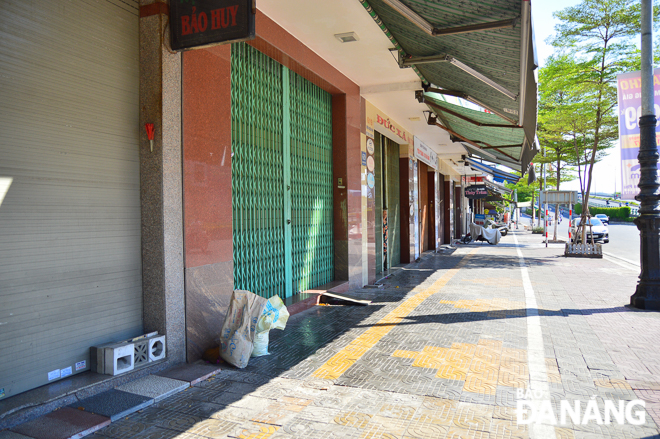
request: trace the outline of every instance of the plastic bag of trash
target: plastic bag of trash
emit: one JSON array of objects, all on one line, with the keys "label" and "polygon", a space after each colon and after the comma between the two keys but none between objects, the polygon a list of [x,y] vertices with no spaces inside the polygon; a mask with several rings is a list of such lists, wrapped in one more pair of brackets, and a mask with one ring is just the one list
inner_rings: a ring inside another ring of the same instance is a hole
[{"label": "plastic bag of trash", "polygon": [[263,313],[268,300],[248,291],[239,290],[235,290],[232,295],[229,307],[222,328],[220,336],[220,356],[227,362],[239,368],[243,368],[247,366],[250,357],[253,349],[253,344],[257,330],[257,326],[259,319]]},{"label": "plastic bag of trash", "polygon": [[272,329],[284,329],[288,320],[289,316],[288,310],[282,301],[278,296],[269,298],[257,323],[256,334],[253,343],[252,357],[257,357],[265,355],[269,355],[268,349],[269,337],[269,331]]}]

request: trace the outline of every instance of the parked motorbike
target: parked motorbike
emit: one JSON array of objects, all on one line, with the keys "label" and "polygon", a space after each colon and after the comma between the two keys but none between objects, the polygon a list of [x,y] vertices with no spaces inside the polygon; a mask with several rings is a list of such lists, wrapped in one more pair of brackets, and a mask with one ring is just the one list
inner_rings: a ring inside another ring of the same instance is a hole
[{"label": "parked motorbike", "polygon": [[506,236],[509,230],[509,226],[507,224],[501,223],[496,223],[495,221],[489,220],[487,222],[487,227],[490,228],[499,230],[502,236]]}]

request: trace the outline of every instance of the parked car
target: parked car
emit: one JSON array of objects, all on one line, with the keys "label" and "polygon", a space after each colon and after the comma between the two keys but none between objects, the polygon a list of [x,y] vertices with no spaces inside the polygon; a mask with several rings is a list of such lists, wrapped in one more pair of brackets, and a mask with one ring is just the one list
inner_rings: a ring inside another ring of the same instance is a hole
[{"label": "parked car", "polygon": [[602,223],[606,226],[609,226],[609,218],[607,215],[603,214],[595,214],[596,218],[600,219]]},{"label": "parked car", "polygon": [[[586,229],[585,237],[588,242],[591,242],[591,233],[593,233],[593,238],[594,242],[601,241],[604,243],[609,243],[609,232],[608,227],[603,224],[599,218],[592,217],[590,221],[591,227],[587,226]],[[572,238],[572,242],[580,242],[581,234],[578,237],[577,232],[578,227],[580,224],[581,218],[577,218],[572,221],[570,229]]]}]

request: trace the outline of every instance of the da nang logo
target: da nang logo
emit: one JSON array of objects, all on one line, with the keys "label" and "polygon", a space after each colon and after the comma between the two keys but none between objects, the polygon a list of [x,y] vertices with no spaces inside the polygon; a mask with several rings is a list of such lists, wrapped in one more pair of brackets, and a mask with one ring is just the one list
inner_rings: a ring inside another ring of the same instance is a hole
[{"label": "da nang logo", "polygon": [[575,425],[585,425],[594,422],[599,425],[608,425],[614,422],[618,424],[642,425],[646,422],[645,402],[641,400],[622,401],[604,400],[604,411],[600,410],[595,396],[587,400],[560,400],[559,406],[551,404],[550,400],[542,399],[544,393],[528,390],[518,389],[517,393],[518,399],[517,403],[516,416],[517,424],[527,424],[566,425],[569,420]]}]

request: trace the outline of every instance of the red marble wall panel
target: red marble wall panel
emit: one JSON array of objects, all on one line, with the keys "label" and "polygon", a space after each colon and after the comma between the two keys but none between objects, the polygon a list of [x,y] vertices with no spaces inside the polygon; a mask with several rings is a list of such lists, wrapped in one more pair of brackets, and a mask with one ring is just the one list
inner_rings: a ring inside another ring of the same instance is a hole
[{"label": "red marble wall panel", "polygon": [[231,121],[230,46],[224,45],[205,49],[185,52],[183,58],[183,129],[185,252],[185,267],[193,267],[231,261],[233,257],[232,245],[231,174]]}]

